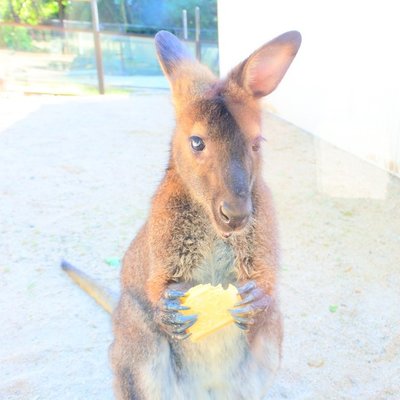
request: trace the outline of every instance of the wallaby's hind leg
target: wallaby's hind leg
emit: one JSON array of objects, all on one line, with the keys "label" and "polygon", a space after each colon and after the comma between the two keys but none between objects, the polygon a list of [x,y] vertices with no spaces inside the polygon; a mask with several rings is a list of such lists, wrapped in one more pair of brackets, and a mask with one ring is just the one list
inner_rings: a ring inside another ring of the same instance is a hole
[{"label": "wallaby's hind leg", "polygon": [[115,338],[110,350],[115,377],[114,383],[117,400],[154,400],[181,399],[176,391],[176,384],[170,346],[165,337],[152,328],[151,313],[138,304],[134,297],[128,292],[124,292],[121,297],[121,301],[114,313],[113,320]]}]

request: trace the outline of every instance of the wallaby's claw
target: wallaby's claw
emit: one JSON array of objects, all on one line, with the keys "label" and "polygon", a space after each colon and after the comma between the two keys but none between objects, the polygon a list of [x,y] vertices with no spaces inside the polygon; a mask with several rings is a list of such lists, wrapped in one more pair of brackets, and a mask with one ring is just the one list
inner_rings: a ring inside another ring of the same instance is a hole
[{"label": "wallaby's claw", "polygon": [[254,294],[252,293],[250,293],[240,301],[235,304],[234,306],[237,307],[241,305],[243,305],[251,302],[255,300],[256,298]]},{"label": "wallaby's claw", "polygon": [[187,333],[187,329],[191,327],[197,320],[197,315],[184,315],[179,312],[183,310],[189,310],[190,308],[181,304],[179,299],[187,295],[184,291],[168,288],[164,293],[163,297],[160,301],[158,309],[158,320],[162,330],[168,334],[172,339],[183,340],[191,335]]},{"label": "wallaby's claw", "polygon": [[186,295],[186,293],[182,291],[171,289],[167,289],[164,294],[164,296],[166,299],[175,300],[179,298],[187,296]]},{"label": "wallaby's claw", "polygon": [[197,320],[197,316],[195,315],[185,316],[178,313],[170,314],[171,318],[165,322],[164,320],[165,326],[165,330],[173,339],[178,340],[183,340],[189,337],[192,334],[187,332],[187,329],[191,327]]},{"label": "wallaby's claw", "polygon": [[236,315],[233,314],[231,309],[230,311],[234,319],[235,324],[241,329],[244,330],[249,330],[251,326],[255,323],[254,319],[250,317],[243,317]]},{"label": "wallaby's claw", "polygon": [[175,311],[186,310],[190,309],[189,307],[182,305],[181,305],[179,301],[175,300],[166,299],[164,302],[164,310],[167,311]]},{"label": "wallaby's claw", "polygon": [[238,302],[234,305],[235,308],[229,310],[234,319],[237,326],[242,329],[247,330],[255,323],[254,317],[259,313],[267,309],[271,302],[271,297],[265,294],[257,285],[255,281],[249,281],[243,285],[237,290],[242,297],[242,300]]},{"label": "wallaby's claw", "polygon": [[183,325],[189,322],[195,322],[197,319],[197,315],[183,315],[177,312],[172,312],[174,313],[169,313],[164,316],[163,321],[164,323],[172,325]]},{"label": "wallaby's claw", "polygon": [[235,320],[235,324],[241,329],[246,331],[249,330],[249,326],[245,324],[240,323],[236,321]]},{"label": "wallaby's claw", "polygon": [[255,314],[255,309],[250,304],[249,306],[245,306],[240,308],[237,308],[229,310],[229,311],[233,317],[247,316],[251,316]]},{"label": "wallaby's claw", "polygon": [[184,332],[184,331],[192,326],[197,320],[197,318],[196,318],[191,321],[189,321],[185,324],[182,325],[178,328],[174,330],[174,333],[180,333]]},{"label": "wallaby's claw", "polygon": [[238,291],[240,295],[241,295],[257,288],[257,285],[255,281],[252,280],[245,283],[245,284],[238,288]]},{"label": "wallaby's claw", "polygon": [[231,314],[234,319],[235,324],[241,329],[244,330],[249,330],[251,326],[255,323],[253,316],[262,310],[256,310],[254,307],[250,306],[246,306],[244,307],[228,310]]},{"label": "wallaby's claw", "polygon": [[238,316],[234,316],[235,322],[244,325],[253,325],[255,321],[254,320],[254,319],[250,317],[248,318]]}]

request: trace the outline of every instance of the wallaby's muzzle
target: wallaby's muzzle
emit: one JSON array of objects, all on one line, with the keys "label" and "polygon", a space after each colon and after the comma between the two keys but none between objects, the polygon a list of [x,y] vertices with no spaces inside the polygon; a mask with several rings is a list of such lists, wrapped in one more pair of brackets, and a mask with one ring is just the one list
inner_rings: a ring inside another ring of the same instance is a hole
[{"label": "wallaby's muzzle", "polygon": [[[237,149],[233,146],[226,153],[236,154],[236,157],[227,161],[227,167],[223,167],[220,184],[225,188],[220,195],[215,205],[217,209],[214,213],[214,217],[223,234],[228,235],[231,233],[241,231],[248,223],[252,212],[251,189],[251,181],[250,177],[253,171],[246,169],[246,151],[242,148]],[[240,147],[245,147],[244,142]],[[232,146],[227,143],[224,146]],[[239,153],[242,159],[238,158]]]},{"label": "wallaby's muzzle", "polygon": [[250,197],[243,198],[239,198],[232,201],[221,201],[219,209],[219,217],[224,227],[224,231],[235,231],[240,230],[246,226],[249,220],[251,213],[252,209],[252,205]]}]

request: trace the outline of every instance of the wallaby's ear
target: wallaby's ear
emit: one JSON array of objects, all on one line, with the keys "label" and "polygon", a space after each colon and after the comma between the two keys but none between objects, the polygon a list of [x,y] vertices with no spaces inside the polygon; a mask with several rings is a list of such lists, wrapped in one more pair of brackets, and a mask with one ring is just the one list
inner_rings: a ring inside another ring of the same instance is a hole
[{"label": "wallaby's ear", "polygon": [[159,61],[165,75],[171,80],[175,70],[182,62],[189,61],[195,62],[194,58],[187,47],[174,35],[167,31],[159,31],[155,37],[155,43]]},{"label": "wallaby's ear", "polygon": [[243,62],[234,69],[229,76],[230,79],[234,79],[239,85],[256,98],[266,96],[274,90],[282,79],[290,65],[296,55],[301,43],[301,36],[299,32],[295,31],[290,31],[279,36],[264,45],[253,53]]}]

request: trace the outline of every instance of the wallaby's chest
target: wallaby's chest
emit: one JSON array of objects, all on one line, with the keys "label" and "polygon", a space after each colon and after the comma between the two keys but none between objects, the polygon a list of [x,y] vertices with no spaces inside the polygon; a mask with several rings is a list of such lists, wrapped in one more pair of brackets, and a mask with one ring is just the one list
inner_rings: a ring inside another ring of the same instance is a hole
[{"label": "wallaby's chest", "polygon": [[217,239],[204,249],[203,256],[198,265],[193,268],[192,273],[192,279],[195,284],[205,284],[210,283],[215,286],[216,285],[221,284],[225,286],[236,281],[235,266],[235,256],[234,251],[231,245],[219,239]]}]

